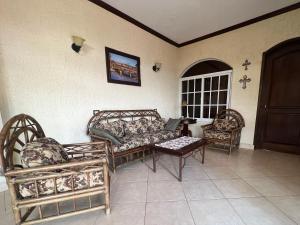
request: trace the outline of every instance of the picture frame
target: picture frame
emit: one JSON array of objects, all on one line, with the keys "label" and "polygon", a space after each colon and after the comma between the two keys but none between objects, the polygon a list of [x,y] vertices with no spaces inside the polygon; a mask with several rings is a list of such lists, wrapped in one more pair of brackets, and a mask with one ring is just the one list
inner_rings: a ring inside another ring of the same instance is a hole
[{"label": "picture frame", "polygon": [[107,79],[108,83],[113,83],[129,85],[137,86],[141,86],[140,67],[140,58],[136,56],[119,51],[105,46],[106,61],[107,75]]}]

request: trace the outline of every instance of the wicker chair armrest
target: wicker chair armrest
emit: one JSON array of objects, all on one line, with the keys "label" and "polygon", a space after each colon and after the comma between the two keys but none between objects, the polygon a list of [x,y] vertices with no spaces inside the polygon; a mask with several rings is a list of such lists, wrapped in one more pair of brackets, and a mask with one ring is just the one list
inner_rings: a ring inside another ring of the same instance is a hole
[{"label": "wicker chair armrest", "polygon": [[11,178],[20,176],[24,176],[34,174],[51,172],[60,170],[74,170],[74,168],[84,168],[93,166],[97,166],[102,167],[102,164],[108,163],[107,162],[106,158],[99,158],[97,159],[93,159],[82,161],[78,160],[74,160],[69,162],[52,165],[48,165],[30,168],[12,170],[8,171],[4,174],[5,176],[6,177]]},{"label": "wicker chair armrest", "polygon": [[97,141],[97,142],[77,143],[71,144],[67,144],[63,145],[64,148],[67,153],[72,159],[75,158],[79,158],[87,156],[95,158],[100,157],[98,156],[103,157],[106,155],[107,147],[107,143],[104,141]]},{"label": "wicker chair armrest", "polygon": [[242,128],[240,127],[230,130],[231,133],[236,133],[241,132]]},{"label": "wicker chair armrest", "polygon": [[111,140],[107,139],[106,138],[91,134],[90,136],[92,140],[92,141],[99,142],[97,141],[102,141],[103,143],[103,141],[107,143],[107,151],[109,151],[111,155],[112,153],[113,155],[112,147],[111,149],[112,144]]},{"label": "wicker chair armrest", "polygon": [[112,144],[111,140],[97,135],[92,134],[88,135],[93,139],[91,140],[97,140],[94,142],[100,142],[98,141],[102,142],[106,142],[111,145],[112,145]]},{"label": "wicker chair armrest", "polygon": [[98,141],[96,142],[91,142],[77,143],[67,144],[63,144],[63,147],[67,149],[75,147],[77,147],[82,146],[80,147],[86,146],[90,146],[90,147],[94,146],[101,147],[99,146],[103,147],[105,146],[105,142],[103,141]]},{"label": "wicker chair armrest", "polygon": [[200,127],[204,130],[207,130],[212,128],[214,126],[211,124],[205,124],[207,125],[203,125]]}]

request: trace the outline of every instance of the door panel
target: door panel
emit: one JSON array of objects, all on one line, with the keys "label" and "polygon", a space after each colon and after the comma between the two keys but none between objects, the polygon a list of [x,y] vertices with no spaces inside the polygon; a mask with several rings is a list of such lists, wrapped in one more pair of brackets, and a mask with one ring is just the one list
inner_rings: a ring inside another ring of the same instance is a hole
[{"label": "door panel", "polygon": [[282,112],[284,113],[269,113],[268,116],[266,124],[264,142],[283,144],[294,145],[298,145],[299,143],[299,137],[300,127],[298,126],[300,123],[300,113],[299,115],[295,114],[289,114]]},{"label": "door panel", "polygon": [[272,61],[271,70],[272,68],[271,75],[271,86],[270,101],[269,106],[289,107],[300,106],[299,86],[300,82],[300,50],[294,52],[290,52],[280,56],[280,57],[276,58]]},{"label": "door panel", "polygon": [[263,64],[258,105],[256,127],[254,144],[256,148],[264,148],[266,149],[300,154],[300,38],[296,38],[282,43],[272,48],[265,53],[263,57]]}]

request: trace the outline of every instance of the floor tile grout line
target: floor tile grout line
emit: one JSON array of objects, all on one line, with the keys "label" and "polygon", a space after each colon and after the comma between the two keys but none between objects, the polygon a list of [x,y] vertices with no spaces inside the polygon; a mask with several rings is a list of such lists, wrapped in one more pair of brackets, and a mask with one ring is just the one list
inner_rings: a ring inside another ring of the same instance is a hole
[{"label": "floor tile grout line", "polygon": [[211,182],[220,193],[224,199],[225,197],[226,199],[225,195],[218,187],[215,183],[214,180],[211,180]]},{"label": "floor tile grout line", "polygon": [[[298,225],[298,222],[296,221],[287,214],[277,206],[271,201],[267,198],[269,197],[264,196],[262,197],[277,209],[281,212],[288,218],[293,222],[296,224],[294,225]],[[288,196],[284,196],[282,197],[286,197]]]},{"label": "floor tile grout line", "polygon": [[[261,194],[261,197],[277,197],[292,196],[296,196],[299,194],[289,194],[279,195],[275,195],[267,196],[265,195],[261,192],[248,182],[247,181],[247,180],[242,178],[246,183],[252,187],[260,194]],[[270,178],[273,183],[275,181],[269,177],[266,178]],[[293,192],[292,190],[287,187],[286,187],[287,189]],[[252,179],[257,179],[255,178],[249,178]],[[259,178],[261,178],[260,176]]]},{"label": "floor tile grout line", "polygon": [[[248,182],[247,181],[245,178],[242,178],[243,182],[244,181],[253,188],[260,194],[261,194],[261,197],[264,197],[265,195],[252,185]],[[251,178],[250,177],[250,179],[251,179]]]},{"label": "floor tile grout line", "polygon": [[230,206],[236,214],[241,220],[245,225],[249,225],[248,224],[237,211],[234,207],[229,200],[230,199],[226,199],[226,200]]},{"label": "floor tile grout line", "polygon": [[196,224],[192,211],[187,197],[183,186],[183,183],[181,182],[182,189],[185,197],[185,200],[188,206],[190,214],[192,218],[194,225],[196,225]]},{"label": "floor tile grout line", "polygon": [[148,190],[149,186],[148,188],[149,182],[149,174],[150,168],[148,168],[147,179],[147,185],[146,194],[146,198],[144,210],[145,210],[144,217],[144,225],[146,225],[146,219],[147,213],[147,209],[148,195]]},{"label": "floor tile grout line", "polygon": [[260,195],[258,196],[247,196],[243,197],[245,196],[239,197],[226,197],[222,190],[219,189],[215,182],[216,181],[218,180],[216,179],[212,180],[212,181],[221,193],[224,194],[224,198],[228,199],[232,199],[247,198],[252,198],[261,197],[263,196],[262,193],[258,192],[253,186],[249,184],[244,180],[240,178],[233,178],[231,179],[218,179],[221,180],[241,180],[243,181],[248,185],[258,194]]},{"label": "floor tile grout line", "polygon": [[[240,178],[241,179],[247,183],[249,185],[256,191],[260,194],[261,194],[261,196],[255,197],[252,198],[263,198],[267,200],[269,202],[277,209],[281,212],[288,218],[293,222],[298,225],[299,224],[295,221],[288,215],[284,212],[278,207],[273,203],[270,201],[269,201],[267,197],[272,197],[270,196],[266,196],[255,188],[254,186],[249,183],[248,183],[246,179],[238,175]],[[233,199],[231,198],[227,198],[224,196],[225,198],[229,203],[234,210],[239,216],[245,224],[247,224],[241,217],[238,213],[234,208],[230,202],[229,199]],[[239,198],[233,198],[236,199],[249,198],[247,197],[243,197]],[[267,177],[273,181],[275,181],[269,176],[265,176]],[[272,196],[275,197],[287,197],[285,196]],[[213,180],[212,181],[214,184]],[[274,177],[273,175],[272,177]]]}]

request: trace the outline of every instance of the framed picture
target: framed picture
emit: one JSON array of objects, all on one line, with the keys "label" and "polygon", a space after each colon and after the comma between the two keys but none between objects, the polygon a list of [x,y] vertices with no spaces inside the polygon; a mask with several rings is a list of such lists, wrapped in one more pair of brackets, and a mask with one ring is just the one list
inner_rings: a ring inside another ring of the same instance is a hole
[{"label": "framed picture", "polygon": [[128,85],[141,86],[140,71],[140,58],[136,56],[135,56],[122,52],[106,47],[105,48],[106,57],[107,75],[107,79],[109,83],[113,83],[124,84]]}]

